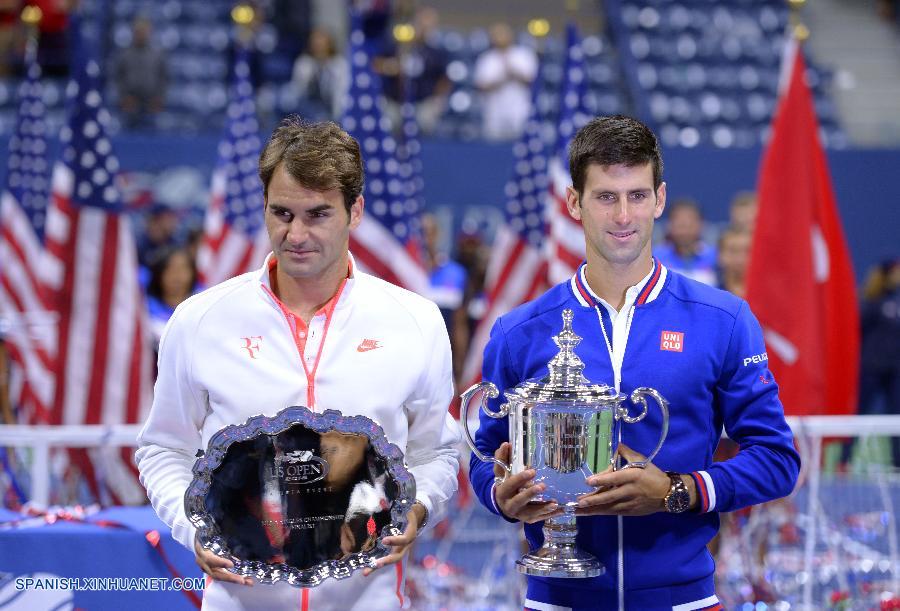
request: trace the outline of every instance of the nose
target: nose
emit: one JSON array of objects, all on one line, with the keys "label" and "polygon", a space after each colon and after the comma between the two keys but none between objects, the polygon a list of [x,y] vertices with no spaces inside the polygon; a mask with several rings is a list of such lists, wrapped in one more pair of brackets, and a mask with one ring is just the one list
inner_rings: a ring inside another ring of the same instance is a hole
[{"label": "nose", "polygon": [[628,223],[630,219],[627,198],[623,197],[618,200],[613,209],[613,213],[612,217],[614,222],[618,224],[624,225]]},{"label": "nose", "polygon": [[306,240],[308,233],[308,229],[302,219],[298,218],[294,218],[289,225],[287,235],[287,240],[293,244],[299,244]]}]

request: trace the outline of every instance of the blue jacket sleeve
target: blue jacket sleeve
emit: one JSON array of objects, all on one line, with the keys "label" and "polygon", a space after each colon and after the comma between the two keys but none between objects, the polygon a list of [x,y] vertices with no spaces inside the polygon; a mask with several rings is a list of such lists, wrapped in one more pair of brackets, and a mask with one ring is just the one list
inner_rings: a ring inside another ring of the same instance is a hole
[{"label": "blue jacket sleeve", "polygon": [[[496,412],[505,401],[502,393],[519,382],[512,368],[501,318],[498,318],[492,328],[489,340],[485,348],[483,361],[482,376],[483,381],[495,383],[500,393],[498,397],[489,401],[489,408]],[[469,476],[473,489],[482,504],[492,512],[506,518],[495,505],[492,493],[495,475],[492,463],[480,461],[473,452],[470,458]],[[482,410],[479,414],[479,428],[475,436],[475,444],[478,450],[488,456],[492,456],[502,443],[508,440],[508,418],[497,419],[489,417]]]},{"label": "blue jacket sleeve", "polygon": [[788,495],[796,484],[800,466],[800,458],[794,446],[792,433],[786,422],[776,383],[769,369],[761,327],[745,302],[741,303],[717,386],[717,399],[726,432],[739,446],[738,454],[729,460],[713,464],[706,472],[714,485],[709,492],[709,511],[728,512]]}]

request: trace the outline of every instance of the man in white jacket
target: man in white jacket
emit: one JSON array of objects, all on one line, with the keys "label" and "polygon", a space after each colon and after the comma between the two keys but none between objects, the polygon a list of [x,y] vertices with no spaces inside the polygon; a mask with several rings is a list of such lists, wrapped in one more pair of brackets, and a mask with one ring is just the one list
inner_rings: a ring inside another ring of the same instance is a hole
[{"label": "man in white jacket", "polygon": [[[357,270],[349,251],[349,234],[363,219],[363,166],[358,142],[333,123],[308,124],[291,117],[275,130],[260,157],[259,174],[264,186],[265,220],[273,251],[260,269],[223,282],[185,301],[175,312],[162,335],[153,407],[139,438],[136,460],[152,505],[178,541],[196,553],[198,563],[208,576],[203,609],[331,609],[371,611],[404,607],[404,554],[426,522],[438,522],[457,486],[457,427],[447,411],[453,393],[449,340],[438,308],[426,299]],[[407,466],[416,479],[416,501],[409,514],[409,526],[403,535],[385,538],[393,553],[379,560],[377,570],[366,569],[344,580],[329,579],[314,589],[297,589],[285,583],[252,586],[252,580],[227,572],[232,563],[201,548],[184,509],[184,493],[191,481],[196,452],[206,448],[210,437],[228,424],[239,424],[258,414],[272,415],[292,405],[305,405],[315,411],[337,409],[346,415],[363,414],[381,425],[389,441],[404,451]]]}]

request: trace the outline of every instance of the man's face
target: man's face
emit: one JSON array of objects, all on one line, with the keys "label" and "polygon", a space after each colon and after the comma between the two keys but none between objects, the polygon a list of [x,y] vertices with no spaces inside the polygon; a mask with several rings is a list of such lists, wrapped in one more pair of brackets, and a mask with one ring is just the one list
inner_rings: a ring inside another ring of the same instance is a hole
[{"label": "man's face", "polygon": [[745,276],[748,265],[752,239],[750,234],[746,232],[733,232],[725,235],[721,241],[718,252],[718,263],[723,272],[727,274],[732,274],[741,278]]},{"label": "man's face", "polygon": [[348,217],[341,192],[337,189],[321,192],[308,189],[296,181],[281,164],[276,169],[269,183],[265,209],[265,221],[272,248],[280,271],[289,277],[297,279],[313,279],[329,273],[341,273],[335,268],[345,264],[345,256],[348,250],[350,231],[358,226],[362,218],[364,200],[360,196],[352,206]]},{"label": "man's face", "polygon": [[642,259],[649,259],[651,255],[651,240],[654,222],[662,213],[665,206],[666,187],[664,182],[654,191],[652,164],[647,164],[629,167],[621,164],[609,166],[591,164],[586,173],[582,197],[571,187],[567,190],[567,208],[573,218],[582,222],[589,259],[595,256],[613,266],[627,265]]},{"label": "man's face", "polygon": [[668,234],[673,243],[680,249],[688,250],[694,247],[700,239],[702,228],[702,220],[698,211],[692,207],[684,206],[671,208],[668,226]]}]

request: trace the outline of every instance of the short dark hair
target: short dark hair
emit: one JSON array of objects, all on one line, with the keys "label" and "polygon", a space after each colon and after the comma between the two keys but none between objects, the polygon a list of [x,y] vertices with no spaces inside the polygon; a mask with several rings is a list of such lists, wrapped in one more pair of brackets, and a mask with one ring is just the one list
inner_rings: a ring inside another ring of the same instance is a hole
[{"label": "short dark hair", "polygon": [[701,207],[697,201],[688,197],[682,197],[667,205],[668,216],[670,217],[679,210],[683,209],[693,211],[698,217],[703,218],[703,212]]},{"label": "short dark hair", "polygon": [[185,256],[189,264],[191,275],[191,287],[196,287],[198,279],[198,272],[195,261],[191,253],[186,247],[176,246],[172,246],[160,252],[149,264],[149,270],[150,274],[146,290],[147,294],[160,300],[164,299],[164,288],[162,285],[162,278],[167,269],[174,258],[179,255]]},{"label": "short dark hair", "polygon": [[321,192],[337,189],[341,191],[348,214],[353,204],[362,192],[364,184],[364,173],[359,142],[333,122],[307,122],[295,114],[284,119],[273,133],[260,154],[259,163],[259,176],[263,184],[264,196],[267,197],[268,187],[275,170],[282,162],[289,175],[306,188]]},{"label": "short dark hair", "polygon": [[651,163],[653,172],[654,188],[658,188],[662,182],[663,165],[658,141],[654,133],[643,123],[633,118],[621,115],[594,118],[579,130],[572,141],[569,152],[569,168],[575,190],[582,195],[588,167],[592,164],[608,166],[621,164],[630,167]]}]

